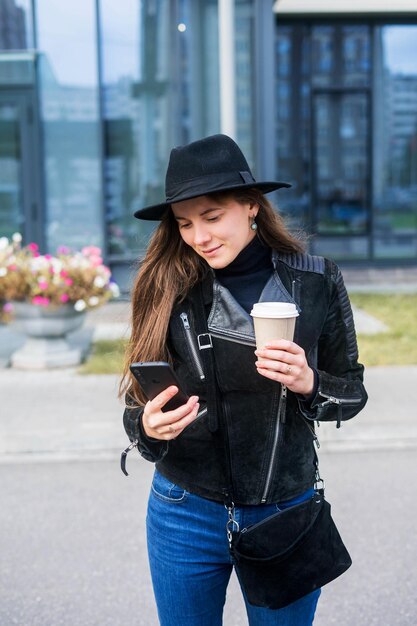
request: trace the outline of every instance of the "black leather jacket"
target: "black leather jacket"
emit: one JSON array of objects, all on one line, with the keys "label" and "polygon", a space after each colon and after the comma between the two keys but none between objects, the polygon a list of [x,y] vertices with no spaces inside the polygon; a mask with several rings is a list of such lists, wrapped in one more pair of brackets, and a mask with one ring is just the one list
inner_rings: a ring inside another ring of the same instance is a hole
[{"label": "black leather jacket", "polygon": [[[124,425],[131,442],[137,441],[139,451],[145,459],[155,462],[158,469],[165,477],[191,492],[218,501],[224,501],[231,496],[236,504],[254,505],[282,501],[296,496],[312,486],[315,478],[314,421],[335,421],[339,427],[342,420],[352,419],[364,406],[368,398],[363,385],[363,366],[359,364],[355,331],[350,304],[340,271],[334,263],[324,258],[302,254],[283,255],[273,251],[272,258],[275,271],[263,289],[260,301],[278,301],[295,302],[300,313],[296,323],[294,341],[304,348],[309,364],[318,372],[318,386],[316,395],[307,405],[303,397],[282,389],[280,384],[260,376],[255,367],[255,343],[252,319],[211,273],[203,282],[202,291],[208,318],[202,321],[195,288],[184,301],[174,307],[171,318],[168,341],[175,369],[187,392],[200,397],[200,416],[175,439],[168,442],[149,439],[144,433],[141,422],[142,408],[125,408]],[[210,362],[215,362],[216,383],[208,385]],[[206,358],[210,350],[212,361]]]}]

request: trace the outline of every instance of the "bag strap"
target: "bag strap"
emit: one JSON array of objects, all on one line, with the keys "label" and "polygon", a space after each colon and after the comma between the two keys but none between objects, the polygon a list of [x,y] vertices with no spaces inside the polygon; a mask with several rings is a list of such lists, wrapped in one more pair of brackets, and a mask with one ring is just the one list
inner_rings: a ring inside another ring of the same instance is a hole
[{"label": "bag strap", "polygon": [[321,478],[319,467],[319,462],[318,449],[320,448],[320,444],[317,436],[313,426],[312,428],[303,416],[301,416],[304,422],[308,428],[312,435],[313,441],[313,446],[315,457],[315,467],[316,467],[314,488],[315,492],[324,495],[325,483],[323,478]]}]

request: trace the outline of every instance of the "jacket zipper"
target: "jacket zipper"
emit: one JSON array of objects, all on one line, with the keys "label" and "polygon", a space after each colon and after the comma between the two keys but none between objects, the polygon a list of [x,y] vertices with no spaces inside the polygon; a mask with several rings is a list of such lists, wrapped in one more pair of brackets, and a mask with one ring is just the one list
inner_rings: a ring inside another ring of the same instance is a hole
[{"label": "jacket zipper", "polygon": [[227,451],[228,473],[228,483],[229,481],[228,487],[230,491],[227,495],[233,499],[234,488],[233,481],[232,462],[230,441],[229,434],[230,412],[228,403],[222,394],[221,400],[221,404],[223,409],[224,417],[224,421],[226,444]]},{"label": "jacket zipper", "polygon": [[196,347],[193,337],[188,317],[186,313],[182,312],[180,315],[183,324],[185,335],[190,351],[190,352],[200,380],[205,381],[205,376],[201,360]]},{"label": "jacket zipper", "polygon": [[361,403],[361,398],[337,398],[319,391],[319,395],[327,399],[318,405],[321,408],[330,404],[334,404],[338,406],[337,413],[336,428],[340,428],[342,421],[342,414],[343,412],[342,405],[345,404],[349,405]]},{"label": "jacket zipper", "polygon": [[222,334],[224,333],[210,331],[210,335],[217,338],[235,343],[237,343],[243,345],[251,346],[256,346],[256,343],[254,339],[246,339],[238,337],[233,337],[227,334]]},{"label": "jacket zipper", "polygon": [[322,407],[332,403],[337,405],[348,404],[356,404],[361,402],[361,398],[337,398],[319,391],[319,395],[326,399],[326,400],[318,405]]},{"label": "jacket zipper", "polygon": [[278,409],[274,435],[272,447],[272,451],[269,464],[263,493],[261,503],[265,503],[266,501],[272,479],[272,474],[275,464],[278,451],[278,443],[280,431],[280,424],[285,422],[285,418],[287,394],[287,389],[285,385],[282,385]]}]

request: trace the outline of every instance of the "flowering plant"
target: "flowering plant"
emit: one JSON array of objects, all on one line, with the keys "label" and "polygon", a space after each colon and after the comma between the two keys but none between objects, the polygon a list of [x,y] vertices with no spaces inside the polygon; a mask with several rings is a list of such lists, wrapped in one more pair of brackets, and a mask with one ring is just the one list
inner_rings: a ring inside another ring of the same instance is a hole
[{"label": "flowering plant", "polygon": [[103,263],[100,248],[93,246],[84,247],[81,251],[75,251],[63,246],[58,248],[56,256],[48,254],[40,255],[37,244],[31,243],[25,247],[21,246],[22,236],[16,232],[10,241],[5,237],[0,238],[0,301],[8,303],[12,301],[25,301],[41,307],[55,308],[67,304],[73,304],[75,310],[80,312],[86,309],[99,306],[112,297],[117,297],[120,293],[116,283],[111,281],[111,272]]}]

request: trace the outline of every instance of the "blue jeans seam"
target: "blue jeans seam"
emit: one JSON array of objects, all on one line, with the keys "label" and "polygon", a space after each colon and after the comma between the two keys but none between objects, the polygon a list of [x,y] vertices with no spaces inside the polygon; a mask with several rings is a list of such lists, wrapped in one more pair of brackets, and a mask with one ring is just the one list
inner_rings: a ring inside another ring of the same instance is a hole
[{"label": "blue jeans seam", "polygon": [[187,498],[188,497],[188,493],[184,491],[183,495],[179,498],[172,498],[164,495],[155,490],[155,489],[152,484],[151,489],[156,498],[157,498],[165,502],[171,503],[175,504],[184,502]]}]

